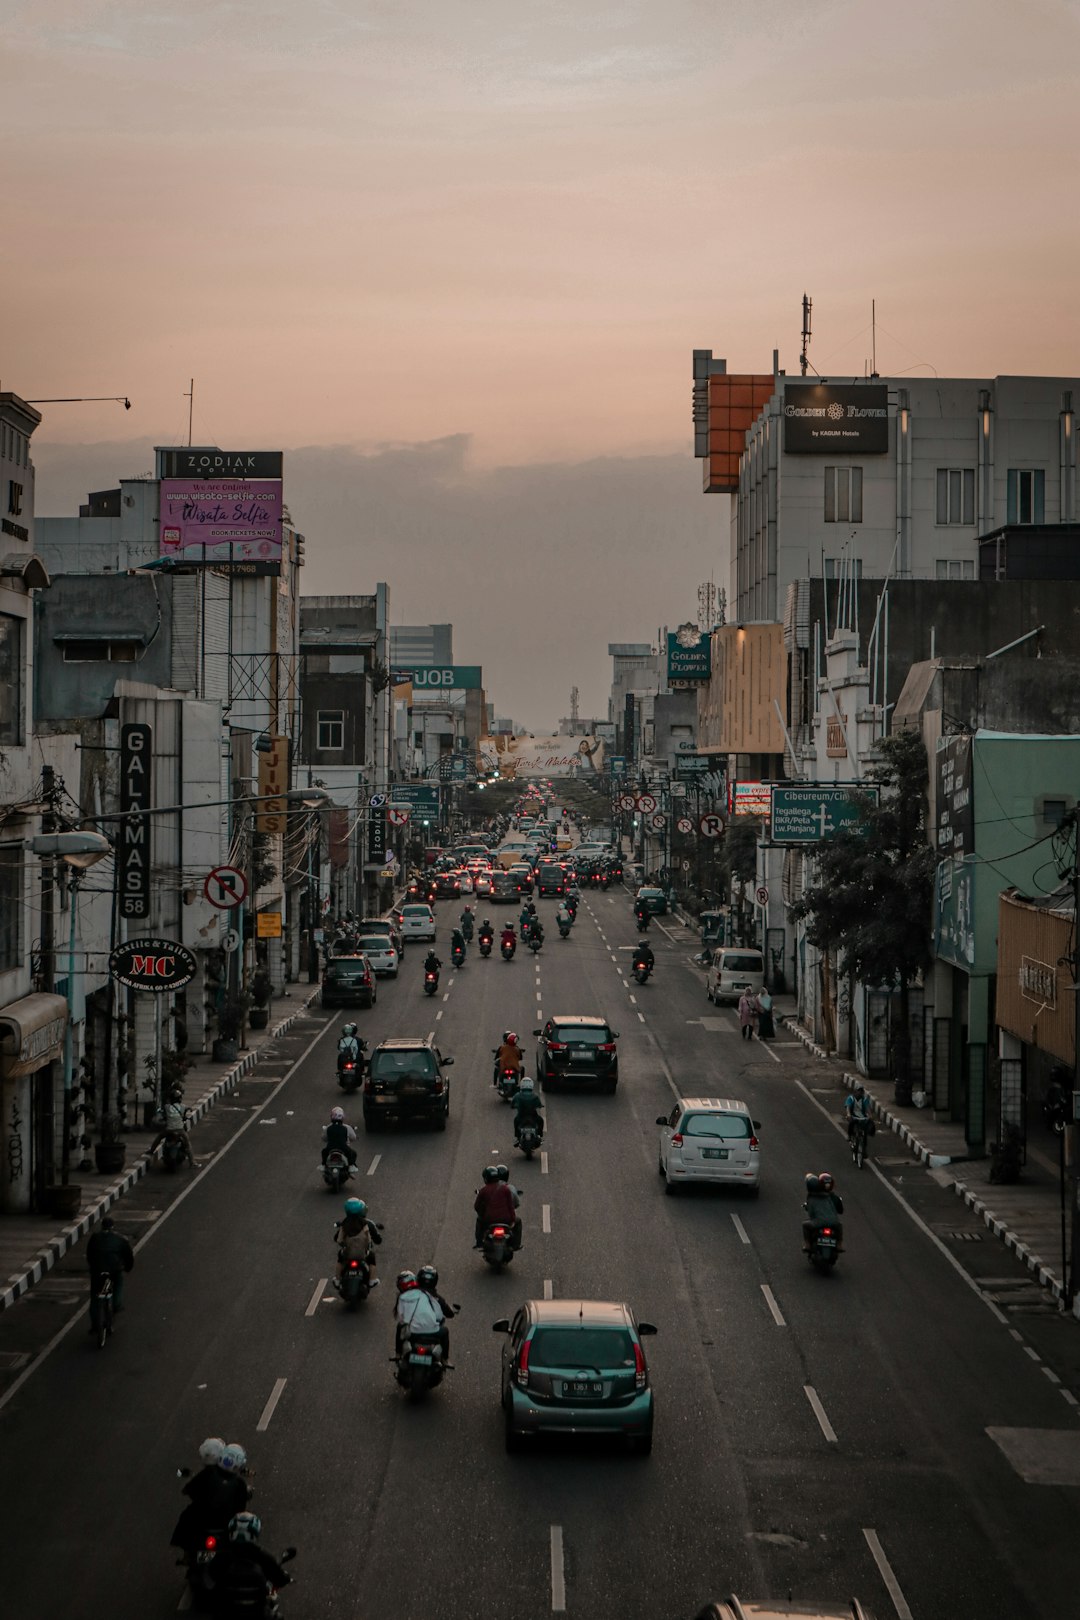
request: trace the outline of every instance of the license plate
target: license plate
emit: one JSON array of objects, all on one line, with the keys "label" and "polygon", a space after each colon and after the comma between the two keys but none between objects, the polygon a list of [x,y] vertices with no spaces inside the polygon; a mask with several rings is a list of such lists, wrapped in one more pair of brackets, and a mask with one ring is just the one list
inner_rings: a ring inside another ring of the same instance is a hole
[{"label": "license plate", "polygon": [[836,1238],[831,1237],[820,1237],[818,1240],[818,1247],[823,1250],[836,1248]]},{"label": "license plate", "polygon": [[603,1385],[601,1381],[583,1380],[563,1380],[562,1392],[564,1397],[600,1397],[603,1393]]},{"label": "license plate", "polygon": [[413,1365],[431,1365],[433,1359],[431,1355],[427,1355],[416,1353],[412,1353],[409,1357],[409,1363]]},{"label": "license plate", "polygon": [[702,1150],[702,1156],[707,1159],[727,1159],[729,1155],[729,1150],[725,1149],[707,1148]]}]

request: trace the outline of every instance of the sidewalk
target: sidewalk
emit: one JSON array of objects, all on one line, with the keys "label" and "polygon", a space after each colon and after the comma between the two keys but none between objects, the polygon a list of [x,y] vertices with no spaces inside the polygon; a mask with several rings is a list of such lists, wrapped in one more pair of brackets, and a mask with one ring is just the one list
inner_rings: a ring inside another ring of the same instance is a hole
[{"label": "sidewalk", "polygon": [[[146,1133],[133,1132],[127,1139],[132,1166],[112,1179],[92,1171],[73,1171],[72,1180],[83,1186],[83,1200],[78,1217],[72,1223],[59,1226],[48,1217],[14,1215],[0,1218],[0,1311],[5,1310],[30,1289],[99,1221],[106,1211],[146,1174],[148,1166],[146,1151],[152,1138]],[[208,1058],[199,1057],[197,1069],[189,1074],[184,1085],[184,1107],[190,1111],[191,1124],[197,1123],[222,1096],[234,1090],[242,1077],[250,1072],[270,1043],[285,1033],[318,996],[318,987],[299,982],[292,987],[292,1009],[274,1025],[248,1034],[249,1046],[233,1064],[215,1064]]]},{"label": "sidewalk", "polygon": [[[795,1002],[792,996],[775,997],[777,1018],[825,1066],[834,1079],[839,1098],[860,1081],[872,1099],[876,1119],[900,1138],[923,1164],[936,1173],[943,1186],[949,1187],[1026,1266],[1057,1301],[1063,1305],[1059,1166],[1043,1148],[1029,1143],[1022,1181],[1009,1186],[989,1183],[990,1157],[971,1159],[961,1123],[937,1120],[930,1109],[899,1108],[894,1101],[893,1082],[858,1076],[816,1044],[795,1020]],[[1073,1314],[1080,1319],[1080,1296],[1074,1301]]]}]

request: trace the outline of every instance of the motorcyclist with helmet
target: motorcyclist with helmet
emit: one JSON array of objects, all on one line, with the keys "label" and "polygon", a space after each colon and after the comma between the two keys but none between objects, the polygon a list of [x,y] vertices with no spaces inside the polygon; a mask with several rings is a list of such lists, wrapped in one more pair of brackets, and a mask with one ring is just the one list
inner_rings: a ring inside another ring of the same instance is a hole
[{"label": "motorcyclist with helmet", "polygon": [[517,936],[512,923],[508,923],[503,926],[500,941],[500,948],[503,950],[509,948],[511,955],[516,948]]},{"label": "motorcyclist with helmet", "polygon": [[466,942],[465,937],[460,927],[455,927],[451,934],[451,956],[457,966],[459,960],[463,962],[466,952]]},{"label": "motorcyclist with helmet", "polygon": [[190,1499],[182,1511],[169,1543],[181,1549],[189,1562],[206,1536],[212,1533],[221,1534],[234,1516],[245,1510],[251,1493],[245,1477],[247,1458],[244,1449],[237,1443],[225,1444],[220,1438],[210,1437],[200,1445],[199,1454],[203,1467],[183,1488],[183,1494]]},{"label": "motorcyclist with helmet", "polygon": [[508,1031],[503,1034],[503,1039],[495,1054],[495,1066],[493,1084],[498,1085],[504,1072],[512,1069],[519,1080],[524,1066],[516,1032]]},{"label": "motorcyclist with helmet", "polygon": [[325,1168],[329,1154],[334,1151],[344,1152],[351,1167],[356,1165],[357,1159],[356,1149],[351,1145],[357,1141],[356,1130],[346,1122],[344,1112],[339,1106],[331,1109],[330,1122],[323,1127],[322,1163]]},{"label": "motorcyclist with helmet", "polygon": [[836,1233],[838,1249],[843,1249],[843,1225],[840,1219],[843,1214],[843,1199],[835,1189],[835,1181],[831,1173],[824,1171],[818,1174],[808,1173],[805,1178],[806,1196],[804,1207],[807,1217],[803,1225],[803,1250],[809,1252],[814,1232],[824,1226],[832,1226]]},{"label": "motorcyclist with helmet", "polygon": [[530,926],[536,910],[530,903],[525,902],[519,915],[519,928],[522,940],[527,940]]},{"label": "motorcyclist with helmet", "polygon": [[377,1226],[369,1219],[366,1202],[358,1198],[351,1197],[345,1200],[343,1216],[335,1225],[334,1242],[338,1245],[337,1278],[339,1284],[346,1262],[356,1259],[366,1263],[370,1289],[379,1286],[380,1279],[376,1276],[377,1261],[373,1251],[375,1245],[381,1244],[382,1238]]},{"label": "motorcyclist with helmet", "polygon": [[501,1163],[496,1166],[497,1181],[508,1186],[513,1200],[515,1211],[515,1216],[512,1247],[516,1250],[521,1249],[522,1233],[522,1223],[519,1212],[521,1193],[510,1181],[509,1167]]},{"label": "motorcyclist with helmet", "polygon": [[224,1617],[240,1612],[256,1615],[265,1614],[268,1595],[288,1584],[290,1578],[278,1561],[257,1544],[262,1527],[260,1518],[252,1512],[240,1511],[229,1521],[227,1541],[214,1557],[209,1567],[209,1594],[212,1614]]},{"label": "motorcyclist with helmet", "polygon": [[650,912],[649,907],[644,899],[638,898],[635,903],[634,910],[635,918],[639,927],[644,929],[648,928],[650,920]]},{"label": "motorcyclist with helmet", "polygon": [[472,909],[466,904],[459,918],[461,935],[466,943],[471,943],[474,930],[474,920]]},{"label": "motorcyclist with helmet", "polygon": [[485,941],[489,946],[493,943],[494,937],[494,928],[490,918],[485,917],[480,924],[478,932],[478,939],[482,945]]},{"label": "motorcyclist with helmet", "polygon": [[633,965],[635,969],[640,965],[645,967],[650,974],[653,970],[655,963],[654,954],[651,947],[646,939],[642,939],[634,948]]},{"label": "motorcyclist with helmet", "polygon": [[512,1104],[514,1112],[514,1137],[515,1145],[519,1144],[522,1127],[527,1124],[535,1128],[538,1138],[542,1140],[544,1132],[543,1104],[531,1078],[525,1077],[521,1082]]},{"label": "motorcyclist with helmet", "polygon": [[415,1274],[407,1270],[399,1273],[396,1280],[397,1294],[394,1310],[396,1324],[395,1351],[399,1357],[410,1333],[439,1335],[441,1341],[444,1330],[444,1312],[437,1296],[421,1288]]},{"label": "motorcyclist with helmet", "polygon": [[346,1063],[352,1061],[360,1070],[361,1064],[361,1051],[363,1044],[358,1035],[358,1026],[354,1021],[343,1025],[337,1048],[337,1070],[340,1075]]},{"label": "motorcyclist with helmet", "polygon": [[513,1230],[517,1219],[514,1198],[507,1182],[500,1181],[496,1165],[485,1166],[482,1175],[483,1185],[479,1190],[473,1206],[476,1216],[474,1248],[482,1249],[484,1233],[491,1225],[502,1224]]},{"label": "motorcyclist with helmet", "polygon": [[449,1360],[449,1333],[446,1323],[456,1315],[456,1309],[438,1291],[439,1273],[433,1263],[427,1263],[419,1268],[416,1274],[416,1279],[419,1289],[428,1295],[436,1303],[443,1313],[444,1321],[440,1331],[440,1341],[442,1346],[444,1361]]}]

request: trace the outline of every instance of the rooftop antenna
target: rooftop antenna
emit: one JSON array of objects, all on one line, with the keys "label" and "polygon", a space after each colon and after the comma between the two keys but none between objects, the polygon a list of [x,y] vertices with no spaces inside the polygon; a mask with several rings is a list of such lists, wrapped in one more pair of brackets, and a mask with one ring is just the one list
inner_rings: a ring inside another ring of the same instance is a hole
[{"label": "rooftop antenna", "polygon": [[570,714],[571,722],[576,726],[579,719],[579,688],[575,685],[571,687],[570,696]]},{"label": "rooftop antenna", "polygon": [[189,399],[189,420],[188,447],[192,446],[193,414],[194,378],[190,382],[189,390],[186,395]]},{"label": "rooftop antenna", "polygon": [[812,301],[804,292],[802,300],[802,330],[801,334],[802,342],[800,357],[801,375],[806,376],[808,368],[808,347],[811,337],[811,323]]},{"label": "rooftop antenna", "polygon": [[871,376],[876,378],[878,374],[876,362],[876,300],[872,299],[872,345]]}]

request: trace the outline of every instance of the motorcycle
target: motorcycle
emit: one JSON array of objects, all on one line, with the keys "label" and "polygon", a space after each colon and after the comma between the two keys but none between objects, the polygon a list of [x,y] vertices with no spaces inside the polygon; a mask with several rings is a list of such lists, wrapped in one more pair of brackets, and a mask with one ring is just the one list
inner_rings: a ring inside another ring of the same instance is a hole
[{"label": "motorcycle", "polygon": [[529,1123],[522,1123],[515,1145],[525,1154],[526,1158],[531,1160],[533,1153],[539,1149],[541,1142],[541,1136],[535,1124]]},{"label": "motorcycle", "polygon": [[643,961],[635,961],[633,965],[633,974],[636,981],[639,985],[644,985],[647,981],[651,972],[651,968],[649,964]]},{"label": "motorcycle", "polygon": [[424,980],[424,993],[429,996],[433,996],[437,993],[439,986],[439,975],[437,970],[426,970]]},{"label": "motorcycle", "polygon": [[[453,1370],[453,1364],[444,1358],[441,1339],[438,1333],[409,1332],[399,1353],[391,1358],[396,1364],[395,1377],[412,1401],[419,1401],[431,1390],[441,1383],[446,1370]],[[455,1303],[453,1308],[455,1316],[461,1307]]]},{"label": "motorcycle", "polygon": [[809,1263],[820,1271],[827,1271],[836,1265],[839,1251],[839,1233],[833,1225],[816,1226],[811,1232],[809,1239],[810,1246],[808,1255]]},{"label": "motorcycle", "polygon": [[512,1261],[514,1252],[512,1244],[513,1233],[511,1227],[503,1223],[497,1223],[485,1228],[482,1241],[482,1252],[484,1261],[498,1270]]},{"label": "motorcycle", "polygon": [[353,1170],[345,1153],[339,1149],[333,1149],[328,1153],[325,1164],[321,1166],[324,1180],[327,1186],[333,1191],[339,1190],[342,1186],[346,1185]]},{"label": "motorcycle", "polygon": [[516,949],[516,938],[505,937],[501,943],[501,953],[504,960],[508,962],[513,959]]},{"label": "motorcycle", "polygon": [[541,949],[543,942],[542,930],[538,924],[534,924],[530,929],[527,942],[530,949],[534,955]]},{"label": "motorcycle", "polygon": [[505,1068],[498,1073],[496,1079],[496,1085],[501,1100],[507,1103],[512,1103],[519,1089],[520,1071],[510,1068]]},{"label": "motorcycle", "polygon": [[453,946],[451,954],[452,964],[456,969],[461,968],[464,964],[466,952],[463,945]]},{"label": "motorcycle", "polygon": [[350,1053],[339,1052],[337,1060],[337,1077],[339,1086],[348,1093],[353,1093],[361,1085],[364,1074],[364,1053],[366,1049],[366,1040],[357,1039],[358,1052],[355,1058]]},{"label": "motorcycle", "polygon": [[[215,1576],[215,1564],[218,1557],[223,1555],[227,1541],[227,1533],[221,1539],[207,1567],[205,1588],[214,1614],[221,1620],[277,1620],[281,1613],[278,1603],[278,1588],[273,1588],[268,1580],[261,1594],[246,1585],[233,1596],[223,1592]],[[285,1550],[277,1561],[283,1566],[296,1557],[296,1548],[290,1547]],[[283,1584],[291,1584],[291,1578],[285,1574]]]},{"label": "motorcycle", "polygon": [[648,930],[650,918],[648,912],[640,912],[635,914],[638,931],[644,932]]},{"label": "motorcycle", "polygon": [[576,921],[576,918],[579,902],[577,895],[568,895],[565,902],[572,921]]},{"label": "motorcycle", "polygon": [[572,926],[572,920],[561,921],[561,919],[558,923],[558,928],[560,936],[563,940],[569,938]]},{"label": "motorcycle", "polygon": [[467,912],[461,918],[460,925],[462,934],[467,944],[472,942],[474,930],[473,920],[471,914]]},{"label": "motorcycle", "polygon": [[[185,1161],[194,1169],[194,1164],[183,1129],[167,1130],[161,1144],[160,1159],[162,1169],[171,1174],[176,1172]],[[187,1126],[187,1115],[185,1111],[184,1125]]]},{"label": "motorcycle", "polygon": [[367,1263],[359,1259],[349,1259],[344,1262],[341,1277],[335,1281],[335,1286],[347,1309],[354,1310],[357,1304],[367,1299],[370,1292],[370,1279]]},{"label": "motorcycle", "polygon": [[482,957],[489,957],[491,953],[493,942],[493,935],[487,934],[481,934],[479,938],[479,949]]}]

